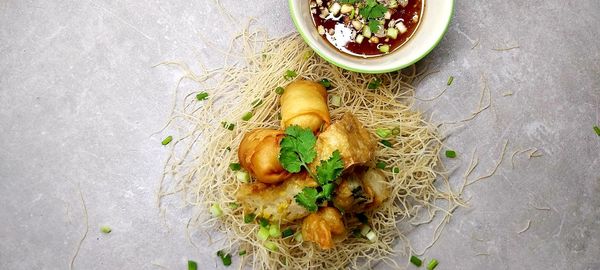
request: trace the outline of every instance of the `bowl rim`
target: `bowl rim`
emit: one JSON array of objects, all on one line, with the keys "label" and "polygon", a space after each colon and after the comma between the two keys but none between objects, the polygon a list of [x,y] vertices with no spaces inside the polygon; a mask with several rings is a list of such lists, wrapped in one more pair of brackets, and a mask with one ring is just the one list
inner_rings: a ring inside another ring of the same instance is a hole
[{"label": "bowl rim", "polygon": [[401,64],[400,66],[383,69],[372,68],[368,69],[358,68],[352,67],[339,63],[316,48],[309,38],[307,33],[303,32],[301,27],[299,25],[298,19],[294,14],[296,13],[294,8],[295,4],[294,3],[298,1],[309,1],[307,0],[288,0],[289,13],[295,27],[303,39],[311,48],[315,52],[321,57],[327,61],[341,68],[355,72],[375,74],[386,73],[396,71],[412,65],[425,57],[440,43],[448,29],[454,13],[454,8],[455,0],[450,0],[450,11],[445,23],[444,28],[440,35],[435,42],[432,43],[430,47],[423,51],[424,52],[407,63]]}]

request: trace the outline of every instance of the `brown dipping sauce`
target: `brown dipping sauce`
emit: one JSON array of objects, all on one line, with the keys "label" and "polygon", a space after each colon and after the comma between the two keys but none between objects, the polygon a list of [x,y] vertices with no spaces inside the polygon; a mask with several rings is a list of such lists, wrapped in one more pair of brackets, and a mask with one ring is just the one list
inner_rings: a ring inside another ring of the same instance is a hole
[{"label": "brown dipping sauce", "polygon": [[[323,38],[327,40],[330,44],[341,51],[351,55],[363,57],[372,57],[384,55],[393,51],[400,47],[413,35],[419,24],[422,17],[423,3],[426,0],[387,0],[376,3],[385,7],[389,13],[387,20],[385,16],[368,20],[360,15],[360,10],[367,4],[367,0],[356,0],[353,5],[351,1],[345,0],[310,0],[310,8],[315,26]],[[380,25],[377,33],[371,32],[371,37],[366,37],[365,28],[370,20],[385,21]],[[394,37],[393,32],[396,31],[396,38],[387,36],[389,30]],[[346,6],[337,12],[333,5],[337,5],[340,7]],[[358,43],[357,37],[363,35],[362,42]],[[348,12],[349,6],[353,7],[354,12]],[[401,2],[408,2],[404,8]],[[390,6],[390,2],[399,3]],[[363,25],[357,29],[357,24]]]}]

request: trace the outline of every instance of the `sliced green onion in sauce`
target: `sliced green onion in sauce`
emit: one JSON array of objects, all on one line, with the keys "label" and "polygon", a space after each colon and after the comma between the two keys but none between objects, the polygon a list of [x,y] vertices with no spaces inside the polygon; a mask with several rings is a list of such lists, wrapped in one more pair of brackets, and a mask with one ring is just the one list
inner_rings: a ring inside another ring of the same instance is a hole
[{"label": "sliced green onion in sauce", "polygon": [[419,258],[415,256],[411,256],[410,258],[410,262],[416,266],[419,267],[422,265],[422,260]]},{"label": "sliced green onion in sauce", "polygon": [[207,92],[202,92],[198,94],[197,93],[196,97],[198,101],[202,101],[207,99],[209,95]]},{"label": "sliced green onion in sauce", "polygon": [[173,137],[171,136],[169,136],[165,138],[161,143],[163,145],[168,145],[173,139]]}]

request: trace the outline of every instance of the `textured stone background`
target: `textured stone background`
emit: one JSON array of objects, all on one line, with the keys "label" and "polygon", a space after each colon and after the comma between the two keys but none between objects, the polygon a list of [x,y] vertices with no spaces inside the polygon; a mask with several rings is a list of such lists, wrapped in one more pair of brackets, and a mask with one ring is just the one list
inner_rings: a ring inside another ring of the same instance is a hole
[{"label": "textured stone background", "polygon": [[[159,269],[154,263],[173,269],[184,269],[187,257],[205,263],[202,269],[211,269],[220,264],[213,253],[220,247],[207,247],[203,234],[191,235],[195,242],[203,243],[198,250],[185,239],[185,210],[168,212],[164,221],[159,218],[154,196],[167,150],[159,144],[166,133],[150,136],[165,123],[170,106],[173,87],[180,73],[172,68],[150,68],[163,60],[182,60],[196,67],[198,62],[218,68],[223,60],[203,40],[209,39],[219,46],[225,46],[231,35],[240,29],[249,16],[275,36],[294,31],[284,0],[246,1],[221,0],[223,6],[237,18],[236,23],[226,20],[216,7],[215,0],[185,1],[138,0],[134,1],[28,1],[3,0],[0,7],[0,269],[66,269],[85,226],[76,185],[80,185],[89,211],[89,234],[75,263],[75,269]],[[475,147],[481,162],[474,175],[485,175],[496,162],[504,141],[509,139],[507,154],[496,175],[466,191],[471,207],[457,210],[437,244],[425,256],[440,260],[439,269],[600,269],[600,139],[591,128],[600,123],[600,1],[545,1],[457,0],[454,19],[444,40],[425,60],[435,72],[418,86],[417,97],[432,97],[444,88],[449,75],[455,76],[454,83],[442,98],[418,104],[419,108],[433,114],[433,121],[440,122],[466,118],[477,105],[481,88],[480,74],[486,75],[492,95],[492,107],[470,123],[452,130],[447,144],[458,151],[459,158],[449,162],[454,180],[458,182]],[[430,241],[432,226],[424,226],[408,234],[418,251]],[[544,156],[528,159],[526,154],[517,156],[514,169],[510,165],[510,153],[533,146]],[[112,226],[113,233],[103,236],[98,228],[102,223]],[[492,49],[519,45],[518,49],[501,52]],[[517,234],[531,220],[530,230]],[[534,207],[548,207],[552,210],[538,210]],[[508,90],[515,95],[503,97]]]}]

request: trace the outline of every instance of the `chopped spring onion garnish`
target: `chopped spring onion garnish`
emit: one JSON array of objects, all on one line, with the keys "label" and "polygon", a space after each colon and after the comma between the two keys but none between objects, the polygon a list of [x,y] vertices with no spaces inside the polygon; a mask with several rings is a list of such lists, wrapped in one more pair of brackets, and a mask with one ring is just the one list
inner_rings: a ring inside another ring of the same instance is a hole
[{"label": "chopped spring onion garnish", "polygon": [[212,204],[210,208],[210,211],[213,216],[219,218],[217,217],[221,217],[223,214],[223,212],[219,204]]},{"label": "chopped spring onion garnish", "polygon": [[290,80],[296,77],[297,75],[297,73],[295,71],[291,70],[286,70],[284,77],[286,80]]},{"label": "chopped spring onion garnish", "polygon": [[188,260],[188,270],[197,270],[198,268],[197,263],[194,261]]},{"label": "chopped spring onion garnish", "polygon": [[285,238],[292,236],[294,233],[293,229],[289,228],[286,228],[286,229],[282,231],[282,237]]},{"label": "chopped spring onion garnish", "polygon": [[246,250],[240,250],[238,254],[239,256],[243,256],[246,255],[247,251],[246,253]]},{"label": "chopped spring onion garnish", "polygon": [[331,86],[332,86],[330,81],[328,79],[324,78],[325,79],[320,80],[320,84],[327,89],[331,88]]},{"label": "chopped spring onion garnish", "polygon": [[369,231],[371,232],[367,233],[366,237],[369,241],[374,242],[377,240],[377,236],[375,232],[373,231]]},{"label": "chopped spring onion garnish", "polygon": [[202,92],[198,94],[197,93],[196,97],[198,101],[202,101],[207,99],[209,95],[207,92]]},{"label": "chopped spring onion garnish", "polygon": [[227,146],[229,147],[226,147],[227,152],[228,151],[231,151],[231,147]]},{"label": "chopped spring onion garnish", "polygon": [[264,218],[260,217],[258,220],[261,227],[268,228],[269,226],[270,225],[268,220]]},{"label": "chopped spring onion garnish", "polygon": [[415,256],[411,256],[410,258],[410,262],[416,266],[419,267],[422,265],[422,260],[419,258]]},{"label": "chopped spring onion garnish", "polygon": [[393,147],[392,146],[392,143],[390,141],[386,140],[381,140],[380,143],[389,148]]},{"label": "chopped spring onion garnish", "polygon": [[331,100],[330,100],[332,105],[338,107],[342,106],[341,105],[341,101],[342,103],[341,97],[337,95],[333,95],[332,97],[331,95]]},{"label": "chopped spring onion garnish", "polygon": [[255,100],[251,103],[254,109],[255,108],[259,106],[263,103],[263,100],[261,99],[257,99]]},{"label": "chopped spring onion garnish", "polygon": [[396,174],[400,172],[400,169],[397,167],[393,167],[392,170],[393,173]]},{"label": "chopped spring onion garnish", "polygon": [[100,229],[101,232],[106,234],[111,233],[112,229],[110,227],[106,226],[102,226]]},{"label": "chopped spring onion garnish", "polygon": [[240,206],[236,203],[229,203],[228,206],[230,209],[236,209]]},{"label": "chopped spring onion garnish", "polygon": [[264,243],[265,247],[270,250],[273,251],[278,251],[278,247],[274,242],[268,241]]},{"label": "chopped spring onion garnish", "polygon": [[366,236],[371,230],[370,226],[369,226],[365,224],[361,227],[360,234],[365,237],[366,237]]},{"label": "chopped spring onion garnish", "polygon": [[254,213],[249,213],[251,214],[246,214],[244,217],[244,223],[249,224],[247,223],[251,223],[255,220],[256,216]]},{"label": "chopped spring onion garnish", "polygon": [[243,115],[241,119],[245,121],[247,121],[251,119],[253,115],[253,113],[251,112],[247,112],[247,113]]},{"label": "chopped spring onion garnish", "polygon": [[232,261],[231,260],[231,255],[229,253],[225,253],[225,251],[221,250],[220,249],[217,253],[217,257],[218,256],[221,258],[223,265],[227,266],[231,265]]},{"label": "chopped spring onion garnish", "polygon": [[230,163],[229,168],[233,171],[237,171],[241,170],[241,165],[238,163]]},{"label": "chopped spring onion garnish", "polygon": [[372,80],[374,81],[369,82],[368,87],[368,89],[377,89],[381,84],[381,80],[377,79]]},{"label": "chopped spring onion garnish", "polygon": [[383,128],[379,128],[376,130],[376,134],[381,138],[387,138],[391,136],[392,135],[392,131],[388,129]]},{"label": "chopped spring onion garnish", "polygon": [[455,158],[457,155],[455,151],[451,150],[446,150],[445,155],[447,156],[445,157],[451,158]]},{"label": "chopped spring onion garnish", "polygon": [[265,227],[260,227],[260,228],[257,234],[257,238],[261,240],[262,241],[266,241],[269,237],[269,229]]},{"label": "chopped spring onion garnish", "polygon": [[380,169],[385,169],[387,165],[385,162],[382,162],[380,161],[376,163],[376,167]]},{"label": "chopped spring onion garnish", "polygon": [[359,214],[356,214],[357,219],[362,223],[364,224],[368,224],[368,220],[367,216],[362,213],[357,213]]},{"label": "chopped spring onion garnish", "polygon": [[447,84],[449,87],[451,85],[454,79],[453,75],[452,77],[451,75],[448,79]]},{"label": "chopped spring onion garnish", "polygon": [[235,128],[235,124],[231,123],[223,122],[221,122],[222,126],[225,128],[229,130],[233,130]]},{"label": "chopped spring onion garnish", "polygon": [[432,270],[436,268],[438,264],[438,261],[435,259],[433,259],[428,263],[427,268],[428,270]]},{"label": "chopped spring onion garnish", "polygon": [[599,137],[600,135],[600,127],[596,126],[593,127],[593,128],[595,132]]},{"label": "chopped spring onion garnish", "polygon": [[271,237],[275,237],[277,238],[282,236],[282,232],[280,230],[279,226],[273,225],[269,227],[269,234]]},{"label": "chopped spring onion garnish", "polygon": [[297,232],[294,237],[295,241],[299,242],[303,242],[303,237],[301,232]]},{"label": "chopped spring onion garnish", "polygon": [[169,136],[165,138],[161,143],[163,145],[167,145],[171,142],[173,138],[172,136]]},{"label": "chopped spring onion garnish", "polygon": [[280,86],[276,88],[275,91],[276,94],[281,95],[283,94],[285,89],[282,87]]},{"label": "chopped spring onion garnish", "polygon": [[248,183],[250,180],[250,174],[248,172],[244,171],[237,171],[236,174],[236,179],[241,182],[244,183]]}]

